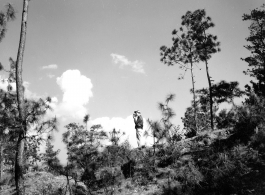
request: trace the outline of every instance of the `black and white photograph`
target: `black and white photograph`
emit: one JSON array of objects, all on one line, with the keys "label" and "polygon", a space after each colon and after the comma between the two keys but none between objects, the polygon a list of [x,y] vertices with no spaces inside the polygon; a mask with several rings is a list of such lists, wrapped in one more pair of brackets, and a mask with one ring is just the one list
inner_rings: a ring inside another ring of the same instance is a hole
[{"label": "black and white photograph", "polygon": [[0,0],[0,195],[265,195],[265,0]]}]

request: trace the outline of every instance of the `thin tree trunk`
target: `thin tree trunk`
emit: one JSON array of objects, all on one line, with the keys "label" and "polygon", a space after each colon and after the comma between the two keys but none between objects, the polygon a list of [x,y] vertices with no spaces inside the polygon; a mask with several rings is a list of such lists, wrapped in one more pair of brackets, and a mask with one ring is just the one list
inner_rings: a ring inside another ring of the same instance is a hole
[{"label": "thin tree trunk", "polygon": [[17,133],[19,134],[17,142],[16,156],[15,161],[15,174],[16,194],[18,195],[22,195],[24,194],[23,185],[23,175],[24,163],[23,159],[24,153],[24,147],[25,143],[24,142],[24,138],[26,131],[26,118],[25,114],[24,97],[24,92],[22,76],[22,70],[23,58],[25,47],[26,36],[27,24],[27,20],[28,10],[29,0],[24,0],[23,2],[23,6],[22,19],[21,26],[20,39],[17,57],[16,66],[16,84],[17,94],[18,108],[21,125],[21,130]]},{"label": "thin tree trunk", "polygon": [[214,130],[213,115],[213,106],[212,93],[211,80],[209,74],[208,64],[207,60],[205,60],[206,70],[207,76],[209,87],[209,91],[210,107],[210,111],[211,127],[212,131]]},{"label": "thin tree trunk", "polygon": [[[25,194],[23,187],[23,182],[24,162],[24,158],[23,160],[24,154],[24,133],[20,133],[19,137],[18,137],[15,162],[15,175],[16,193],[17,195],[21,195]],[[23,132],[23,129],[22,130]]]},{"label": "thin tree trunk", "polygon": [[155,130],[153,130],[153,153],[155,156]]},{"label": "thin tree trunk", "polygon": [[67,174],[67,184],[69,192],[70,195],[72,195],[71,189],[69,176]]},{"label": "thin tree trunk", "polygon": [[197,115],[196,102],[195,89],[195,85],[193,71],[193,64],[191,61],[191,70],[192,84],[193,99],[194,114],[194,117],[196,134],[197,134],[197,129],[198,131],[197,124]]},{"label": "thin tree trunk", "polygon": [[155,130],[153,130],[153,143],[154,141],[153,148],[153,154],[154,158],[153,163],[154,169],[155,167],[155,157],[156,159],[155,149],[156,145],[155,140]]},{"label": "thin tree trunk", "polygon": [[0,140],[0,182],[2,180],[3,172],[3,159],[4,161],[3,156],[3,149],[2,140]]},{"label": "thin tree trunk", "polygon": [[[205,47],[204,48],[204,55],[206,56],[205,61],[206,68],[207,78],[209,86],[209,91],[210,107],[210,113],[211,127],[212,131],[214,130],[213,115],[213,103],[212,90],[211,81],[209,73],[208,63],[207,58],[207,51]],[[203,31],[204,35],[204,41],[207,41],[206,34],[205,30]]]}]

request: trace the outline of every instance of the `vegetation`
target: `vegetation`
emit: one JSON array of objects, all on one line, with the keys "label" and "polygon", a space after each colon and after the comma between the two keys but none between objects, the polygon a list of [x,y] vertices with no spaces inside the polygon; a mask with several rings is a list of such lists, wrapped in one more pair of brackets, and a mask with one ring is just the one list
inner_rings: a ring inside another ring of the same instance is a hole
[{"label": "vegetation", "polygon": [[206,14],[205,10],[197,10],[193,12],[187,12],[182,18],[184,24],[189,25],[192,32],[193,33],[193,37],[196,42],[196,49],[199,55],[199,59],[204,62],[206,67],[207,79],[209,87],[209,96],[210,118],[212,131],[214,129],[214,125],[213,106],[212,83],[213,80],[211,78],[209,74],[208,60],[212,57],[210,56],[220,50],[219,46],[221,42],[217,42],[217,36],[213,36],[213,35],[207,32],[210,28],[214,27],[214,23],[212,22],[210,17],[206,16]]},{"label": "vegetation", "polygon": [[[167,65],[170,66],[177,65],[175,64],[180,65],[180,68],[185,71],[190,70],[192,82],[192,88],[191,92],[193,93],[193,107],[195,126],[195,133],[197,130],[197,123],[196,112],[197,114],[195,98],[196,99],[195,93],[195,89],[194,72],[193,74],[195,64],[199,62],[199,57],[200,57],[196,47],[197,42],[194,36],[194,32],[192,31],[191,26],[189,23],[185,23],[184,17],[182,17],[182,25],[179,29],[179,30],[181,34],[179,35],[177,29],[173,30],[172,34],[174,37],[172,38],[173,42],[173,46],[169,48],[165,46],[160,47],[161,55],[161,61]],[[180,79],[184,78],[184,76],[181,76]]]},{"label": "vegetation", "polygon": [[[248,63],[249,68],[251,69],[247,69],[244,73],[253,77],[256,79],[256,83],[255,81],[251,81],[252,86],[252,91],[253,89],[255,93],[264,97],[265,95],[265,67],[264,69],[265,60],[264,55],[265,57],[265,43],[264,45],[265,33],[264,25],[265,21],[265,13],[264,9],[265,7],[265,3],[261,8],[261,9],[256,8],[258,9],[251,10],[251,14],[244,14],[243,16],[243,20],[246,21],[251,21],[251,24],[249,28],[250,32],[250,36],[245,39],[251,44],[245,46],[245,48],[251,52],[251,56],[241,59]],[[251,88],[248,84],[246,87],[249,92]]]},{"label": "vegetation", "polygon": [[[207,78],[209,87],[209,93],[210,117],[212,131],[214,128],[213,104],[212,95],[212,80],[209,74],[208,60],[212,57],[210,56],[220,50],[219,45],[221,44],[217,40],[217,36],[213,36],[213,35],[207,32],[211,27],[214,27],[214,23],[212,23],[211,18],[207,16],[205,10],[200,10],[200,9],[193,12],[188,11],[185,15],[182,16],[182,24],[181,22],[180,32],[183,32],[183,28],[184,26],[186,29],[186,33],[182,33],[179,37],[177,30],[173,30],[172,34],[177,37],[173,37],[173,45],[170,49],[165,46],[161,46],[161,61],[170,66],[170,65],[179,64],[181,68],[186,71],[190,69],[191,72],[192,82],[193,103],[194,115],[193,113],[195,126],[194,132],[198,131],[197,122],[198,122],[196,110],[196,99],[194,82],[193,68],[195,63],[202,61],[205,63],[206,67]],[[191,65],[189,67],[185,65],[187,64]]]},{"label": "vegetation", "polygon": [[[80,195],[93,194],[147,194],[151,195],[174,194],[264,194],[265,156],[265,67],[264,63],[265,57],[264,47],[265,39],[264,5],[259,9],[252,10],[250,14],[243,14],[243,20],[251,20],[250,35],[247,39],[251,44],[244,47],[251,52],[250,57],[242,59],[251,67],[245,73],[256,79],[246,86],[246,91],[239,90],[238,81],[212,83],[209,73],[208,64],[211,55],[219,51],[219,43],[217,37],[205,32],[210,28],[214,26],[204,10],[188,11],[182,18],[181,36],[175,29],[173,33],[173,46],[169,48],[165,46],[161,47],[162,62],[170,66],[179,64],[182,69],[191,71],[193,100],[186,110],[183,120],[185,135],[181,134],[181,129],[172,123],[172,118],[176,115],[170,105],[175,98],[175,94],[169,94],[164,102],[157,104],[161,114],[161,120],[148,119],[149,129],[144,135],[153,137],[153,147],[132,149],[128,141],[121,142],[123,134],[121,130],[113,129],[110,133],[105,132],[100,124],[89,126],[90,115],[84,115],[83,124],[72,122],[66,125],[62,140],[66,144],[67,154],[67,165],[61,165],[58,156],[59,151],[53,149],[51,132],[56,129],[56,118],[47,119],[46,113],[50,108],[51,98],[32,100],[24,98],[24,90],[22,79],[22,66],[25,41],[28,4],[28,0],[24,0],[21,35],[17,60],[10,59],[10,66],[8,82],[8,88],[0,91],[0,194],[6,195],[11,194],[43,194],[47,195],[60,194]],[[202,61],[206,64],[207,79],[209,87],[195,90],[193,70],[194,64]],[[14,19],[14,9],[9,4],[5,12],[0,12],[0,43],[4,36],[8,21]],[[232,109],[219,110],[219,105],[224,102],[231,103]],[[233,99],[245,95],[245,98],[241,105],[236,105]],[[39,150],[46,140],[46,149],[42,154]],[[16,90],[11,89],[14,82],[16,82]]]}]

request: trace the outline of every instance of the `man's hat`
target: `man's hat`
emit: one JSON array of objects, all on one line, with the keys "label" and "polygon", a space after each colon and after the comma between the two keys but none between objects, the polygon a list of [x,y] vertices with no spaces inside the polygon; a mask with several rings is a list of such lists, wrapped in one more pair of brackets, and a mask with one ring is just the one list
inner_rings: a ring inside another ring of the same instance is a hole
[{"label": "man's hat", "polygon": [[139,110],[137,110],[133,112],[136,113],[142,114],[141,113]]}]

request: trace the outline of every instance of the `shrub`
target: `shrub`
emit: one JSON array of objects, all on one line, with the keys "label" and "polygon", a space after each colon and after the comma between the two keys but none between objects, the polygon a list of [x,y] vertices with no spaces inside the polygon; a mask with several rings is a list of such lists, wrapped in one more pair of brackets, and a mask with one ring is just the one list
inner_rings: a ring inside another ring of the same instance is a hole
[{"label": "shrub", "polygon": [[258,150],[262,153],[264,153],[265,151],[265,126],[263,125],[259,125],[255,130],[255,132],[253,136],[251,138],[251,146]]},{"label": "shrub", "polygon": [[11,184],[14,180],[14,179],[11,173],[7,173],[5,172],[2,176],[0,183],[0,186],[7,185],[11,185]]},{"label": "shrub", "polygon": [[101,169],[98,174],[100,179],[99,179],[102,183],[104,187],[107,187],[115,185],[119,185],[119,182],[120,184],[122,178],[122,174],[121,170],[117,167],[106,167],[102,169]]},{"label": "shrub", "polygon": [[204,179],[204,177],[202,173],[200,172],[199,167],[197,167],[193,161],[189,161],[188,163],[183,166],[179,167],[176,171],[177,179],[179,181],[183,184],[183,190],[185,191],[192,188],[193,189],[198,186],[200,185],[200,184]]},{"label": "shrub", "polygon": [[238,189],[237,188],[240,184],[240,177],[250,171],[249,164],[254,161],[257,161],[258,155],[257,151],[248,148],[248,146],[241,145],[237,145],[227,150],[220,152],[212,149],[206,153],[202,154],[197,158],[201,159],[196,163],[200,168],[200,172],[204,175],[205,179],[203,183],[201,184],[203,188],[197,189],[196,188],[198,195],[200,191],[200,193],[204,194],[217,192],[220,194],[227,194],[236,193]]},{"label": "shrub", "polygon": [[56,177],[50,173],[42,172],[37,172],[35,173],[29,173],[25,175],[26,182],[25,183],[25,190],[27,195],[40,195],[38,194],[57,195],[64,194],[66,189],[65,188],[66,184],[66,180],[61,177]]}]

